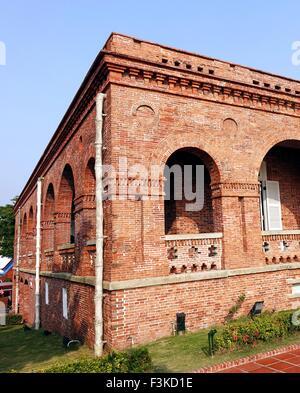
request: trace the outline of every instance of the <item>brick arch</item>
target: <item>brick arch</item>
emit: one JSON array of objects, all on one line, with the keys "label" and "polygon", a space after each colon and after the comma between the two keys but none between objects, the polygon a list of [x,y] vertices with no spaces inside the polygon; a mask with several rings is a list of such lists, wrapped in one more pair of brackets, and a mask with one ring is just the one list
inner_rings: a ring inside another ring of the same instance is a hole
[{"label": "brick arch", "polygon": [[75,202],[76,192],[74,176],[74,172],[70,164],[66,164],[61,175],[58,193],[55,201],[55,205],[56,225],[57,230],[56,234],[59,244],[64,243],[73,243],[75,240]]},{"label": "brick arch", "polygon": [[27,232],[27,213],[25,212],[23,216],[22,225],[22,235],[25,236]]},{"label": "brick arch", "polygon": [[216,154],[213,150],[212,146],[210,144],[209,146],[204,143],[198,144],[197,141],[199,141],[200,137],[198,133],[189,133],[188,135],[184,135],[175,137],[171,135],[165,138],[161,141],[156,149],[153,153],[150,158],[150,165],[157,165],[164,166],[171,155],[178,150],[183,149],[195,149],[199,157],[203,162],[208,169],[210,174],[212,184],[219,183],[221,180],[221,164],[216,157]]},{"label": "brick arch", "polygon": [[28,228],[27,232],[29,233],[32,233],[34,228],[34,213],[33,208],[34,207],[30,206],[28,217],[28,221],[27,230]]},{"label": "brick arch", "polygon": [[48,221],[53,220],[53,216],[55,212],[55,193],[54,186],[52,182],[51,181],[48,185],[47,190],[45,195],[44,204],[43,219],[44,221]]},{"label": "brick arch", "polygon": [[66,164],[61,175],[60,180],[59,189],[55,204],[56,212],[70,212],[71,208],[72,200],[74,200],[76,191],[75,192],[75,187],[74,172],[70,164]]},{"label": "brick arch", "polygon": [[262,144],[261,147],[258,147],[256,155],[254,157],[253,163],[255,170],[255,177],[254,181],[257,181],[257,178],[262,162],[269,151],[275,146],[280,143],[290,141],[295,141],[300,142],[299,133],[300,132],[294,131],[296,132],[291,132],[291,134],[287,136],[283,137],[281,133],[281,135],[275,134],[277,135],[271,135],[263,140],[266,142]]},{"label": "brick arch", "polygon": [[55,193],[54,186],[52,182],[50,182],[47,187],[45,196],[44,200],[43,215],[43,233],[44,235],[42,239],[43,245],[43,250],[49,250],[54,249],[54,225],[55,203]]},{"label": "brick arch", "polygon": [[[259,162],[256,162],[256,171],[259,172],[262,162],[265,161],[267,169],[267,180],[277,182],[279,187],[279,192],[282,230],[298,230],[300,227],[300,211],[299,207],[300,183],[300,160],[299,156],[300,138],[284,138],[276,136],[272,141],[264,145],[264,150],[261,154]],[[268,217],[262,203],[262,208],[263,216]],[[268,185],[267,185],[261,190],[268,190]]]},{"label": "brick arch", "polygon": [[94,157],[90,157],[90,158],[85,166],[84,175],[84,193],[87,194],[94,195],[95,193],[96,182],[95,167],[95,159]]},{"label": "brick arch", "polygon": [[[167,160],[165,168],[171,168],[175,165],[183,168],[184,165],[190,165],[195,168],[198,165],[204,165],[204,183],[200,185],[204,193],[204,204],[200,207],[192,211],[185,208],[188,201],[185,197],[183,182],[181,186],[181,199],[174,200],[174,193],[175,187],[170,175],[165,174],[164,190],[170,198],[164,199],[164,210],[165,234],[186,234],[209,233],[216,232],[220,221],[221,215],[220,205],[218,201],[213,201],[211,185],[212,181],[211,176],[211,172],[214,177],[214,182],[219,181],[219,177],[218,169],[212,159],[207,153],[200,150],[197,148],[185,147],[176,150]],[[194,171],[193,178],[193,190],[197,181],[196,173]],[[181,183],[185,178],[186,174],[185,171],[181,174]]]}]

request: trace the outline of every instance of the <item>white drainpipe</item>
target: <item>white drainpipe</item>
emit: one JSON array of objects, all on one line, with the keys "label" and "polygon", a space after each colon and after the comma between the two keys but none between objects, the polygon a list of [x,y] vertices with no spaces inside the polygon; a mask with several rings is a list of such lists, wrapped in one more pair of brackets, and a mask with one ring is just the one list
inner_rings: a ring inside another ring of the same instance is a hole
[{"label": "white drainpipe", "polygon": [[35,329],[38,330],[40,326],[40,266],[41,244],[41,216],[42,194],[42,184],[43,178],[39,178],[37,182],[37,211],[36,234],[36,266],[35,289]]},{"label": "white drainpipe", "polygon": [[16,255],[16,271],[15,290],[15,313],[17,314],[19,310],[18,308],[19,302],[19,269],[20,249],[20,244],[21,224],[21,212],[19,207],[18,212],[17,236]]},{"label": "white drainpipe", "polygon": [[102,356],[103,352],[103,275],[103,241],[104,237],[103,230],[103,201],[102,197],[103,185],[103,165],[102,161],[103,139],[103,104],[106,96],[102,93],[99,93],[96,98],[96,135],[95,148],[96,152],[95,163],[96,189],[96,250],[95,273],[95,341],[94,350],[97,357]]}]

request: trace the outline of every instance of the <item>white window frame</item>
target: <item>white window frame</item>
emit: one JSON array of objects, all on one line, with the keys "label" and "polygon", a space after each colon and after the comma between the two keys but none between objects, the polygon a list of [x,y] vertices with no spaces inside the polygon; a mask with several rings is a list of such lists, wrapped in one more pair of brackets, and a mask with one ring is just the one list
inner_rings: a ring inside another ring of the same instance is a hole
[{"label": "white window frame", "polygon": [[45,304],[48,305],[49,305],[49,286],[48,282],[45,282]]},{"label": "white window frame", "polygon": [[66,288],[62,288],[62,307],[63,317],[66,319],[68,319],[68,293]]},{"label": "white window frame", "polygon": [[293,284],[292,287],[292,295],[299,295],[300,297],[300,283],[296,283],[298,284]]},{"label": "white window frame", "polygon": [[[282,216],[280,196],[280,185],[278,181],[271,181],[267,179],[267,168],[266,161],[263,161],[260,170],[259,176],[259,180],[261,185],[260,200],[261,227],[262,231],[282,231]],[[277,184],[278,192],[278,203],[270,203],[268,196],[268,186],[270,187],[273,182],[273,186]],[[270,208],[277,207],[278,209],[278,214],[279,220],[278,218],[279,225],[271,228],[270,224],[271,220]]]},{"label": "white window frame", "polygon": [[[277,230],[281,231],[283,229],[282,226],[282,213],[281,209],[280,190],[280,186],[278,181],[267,181],[266,184],[267,190],[266,194],[267,196],[268,224],[268,230]],[[277,203],[270,203],[270,199],[268,194],[268,190],[270,190],[270,185],[278,187],[277,188],[278,194],[278,199]],[[278,221],[279,225],[277,226],[270,227],[271,221],[271,215],[270,210],[273,207],[277,208],[278,217]]]}]

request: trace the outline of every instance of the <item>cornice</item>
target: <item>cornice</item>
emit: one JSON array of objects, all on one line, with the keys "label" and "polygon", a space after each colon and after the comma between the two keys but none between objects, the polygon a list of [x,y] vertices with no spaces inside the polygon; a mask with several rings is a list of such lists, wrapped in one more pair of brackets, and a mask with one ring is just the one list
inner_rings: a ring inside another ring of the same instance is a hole
[{"label": "cornice", "polygon": [[96,58],[68,109],[25,186],[15,206],[15,212],[25,203],[35,186],[38,177],[44,176],[55,160],[61,153],[85,117],[94,106],[94,98],[98,91],[105,91],[110,83],[116,83],[125,85],[192,97],[199,99],[248,108],[262,110],[267,112],[300,117],[300,97],[294,94],[281,91],[276,91],[232,80],[227,80],[219,76],[203,74],[190,70],[179,70],[174,67],[118,53],[102,50]]},{"label": "cornice", "polygon": [[[144,87],[148,89],[168,92],[179,95],[183,94],[206,100],[238,106],[262,110],[268,112],[295,116],[300,118],[300,99],[299,95],[278,91],[223,78],[215,76],[206,75],[188,70],[178,70],[174,67],[170,66],[163,66],[158,63],[148,61],[142,62],[141,59],[137,59],[124,55],[110,54],[109,70],[114,68],[114,73],[120,75],[109,81],[115,83],[121,83],[129,86]],[[118,63],[121,59],[126,59],[127,63],[122,64]],[[112,63],[115,58],[116,64]]]}]

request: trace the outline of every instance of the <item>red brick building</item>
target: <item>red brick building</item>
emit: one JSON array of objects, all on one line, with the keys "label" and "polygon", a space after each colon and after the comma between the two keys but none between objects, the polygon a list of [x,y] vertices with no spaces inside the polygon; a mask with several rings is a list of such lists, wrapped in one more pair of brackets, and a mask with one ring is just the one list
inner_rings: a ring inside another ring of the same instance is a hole
[{"label": "red brick building", "polygon": [[[105,93],[102,163],[120,168],[120,159],[126,158],[128,167],[141,164],[148,168],[175,164],[204,165],[204,208],[197,212],[184,210],[185,200],[164,200],[165,177],[163,172],[157,177],[131,173],[127,170],[120,170],[114,180],[114,191],[104,188],[104,194],[114,196],[103,201],[104,225],[104,252],[103,307],[104,339],[109,347],[122,348],[172,334],[177,312],[186,312],[186,326],[191,331],[222,322],[241,294],[247,295],[240,311],[247,314],[254,302],[263,300],[267,310],[300,307],[300,85],[298,81],[113,33],[96,59],[24,189],[16,206],[16,215],[21,217],[19,267],[19,307],[25,319],[33,325],[35,316],[35,243],[37,180],[42,177],[42,215],[40,283],[40,310],[42,327],[69,337],[84,339],[91,347],[94,343],[96,226],[95,178],[96,99],[97,93]],[[121,191],[133,182],[139,185],[138,197],[130,198]],[[147,198],[150,186],[154,189],[156,198]]]}]

